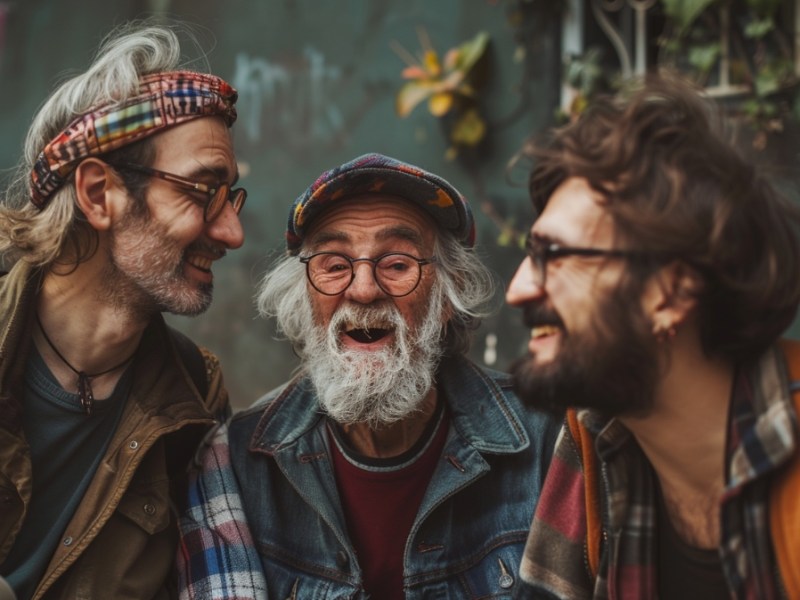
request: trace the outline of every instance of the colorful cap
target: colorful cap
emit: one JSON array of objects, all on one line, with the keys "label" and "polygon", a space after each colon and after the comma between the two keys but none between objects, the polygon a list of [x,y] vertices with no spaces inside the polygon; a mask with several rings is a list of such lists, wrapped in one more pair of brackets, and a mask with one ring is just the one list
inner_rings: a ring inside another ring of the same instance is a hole
[{"label": "colorful cap", "polygon": [[290,211],[286,236],[288,250],[294,254],[298,251],[311,223],[333,202],[362,194],[377,193],[397,196],[416,204],[430,214],[440,227],[451,232],[465,247],[472,247],[475,242],[475,226],[471,210],[463,195],[444,179],[417,167],[380,154],[373,153],[364,155],[323,173],[293,204]]},{"label": "colorful cap", "polygon": [[35,161],[31,174],[31,202],[40,209],[45,207],[53,193],[59,189],[81,161],[89,156],[98,156],[140,140],[187,121],[204,116],[221,116],[230,127],[236,119],[235,103],[238,95],[235,89],[222,79],[213,75],[186,71],[173,71],[146,75],[139,80],[139,91],[122,102],[101,105],[76,118],[47,144]]}]

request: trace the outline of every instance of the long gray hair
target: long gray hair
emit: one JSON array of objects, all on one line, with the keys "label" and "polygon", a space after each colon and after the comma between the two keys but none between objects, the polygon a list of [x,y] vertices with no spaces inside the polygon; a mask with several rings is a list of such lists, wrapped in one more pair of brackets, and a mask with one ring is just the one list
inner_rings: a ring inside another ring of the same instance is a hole
[{"label": "long gray hair", "polygon": [[[30,177],[33,166],[41,150],[78,115],[87,112],[95,106],[123,101],[139,88],[139,78],[143,75],[177,69],[182,59],[178,31],[196,41],[187,27],[167,27],[140,22],[132,22],[118,28],[105,38],[88,70],[61,83],[42,106],[34,118],[25,139],[22,157],[0,207],[0,256],[9,255],[38,266],[50,264],[60,256],[68,243],[74,248],[77,259],[91,252],[93,231],[77,208],[74,184],[67,183],[54,193],[52,199],[42,211],[30,202]],[[149,139],[115,151],[118,157],[148,165],[154,157]]]},{"label": "long gray hair", "polygon": [[[489,315],[496,288],[494,277],[473,250],[462,246],[450,233],[441,233],[437,237],[434,248],[436,272],[445,303],[450,308],[450,318],[443,328],[445,339],[445,352],[449,354],[464,354],[469,351],[472,331],[479,326],[481,319]],[[285,255],[278,260],[262,279],[256,292],[256,306],[263,317],[276,317],[279,332],[291,342],[300,357],[304,357],[304,342],[307,332],[310,304],[303,265],[295,255]]]}]

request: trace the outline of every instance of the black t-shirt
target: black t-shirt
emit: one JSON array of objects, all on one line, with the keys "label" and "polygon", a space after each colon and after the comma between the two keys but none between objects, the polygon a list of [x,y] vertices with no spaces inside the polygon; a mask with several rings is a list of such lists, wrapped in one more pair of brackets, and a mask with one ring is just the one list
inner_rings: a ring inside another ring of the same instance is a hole
[{"label": "black t-shirt", "polygon": [[31,351],[25,375],[25,392],[23,410],[23,427],[31,452],[33,482],[31,500],[25,520],[8,557],[0,567],[0,574],[6,577],[20,600],[31,597],[65,529],[87,489],[116,429],[132,384],[132,367],[128,366],[109,398],[95,402],[90,416],[86,414],[77,394],[66,392],[59,384],[34,347]]},{"label": "black t-shirt", "polygon": [[718,549],[701,549],[686,544],[678,535],[670,521],[660,488],[658,488],[657,525],[658,554],[657,563],[659,600],[730,600],[730,594],[722,570]]}]

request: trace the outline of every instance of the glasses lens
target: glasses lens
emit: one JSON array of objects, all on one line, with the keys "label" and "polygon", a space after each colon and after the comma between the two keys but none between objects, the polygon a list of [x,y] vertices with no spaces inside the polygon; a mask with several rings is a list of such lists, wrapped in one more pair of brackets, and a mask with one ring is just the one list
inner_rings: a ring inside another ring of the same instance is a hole
[{"label": "glasses lens", "polygon": [[224,183],[219,185],[216,191],[209,201],[205,208],[205,221],[210,222],[214,221],[222,211],[222,210],[230,192],[230,187]]},{"label": "glasses lens", "polygon": [[527,253],[531,260],[531,266],[534,274],[535,284],[541,287],[544,283],[546,272],[546,266],[545,249],[542,244],[534,240],[529,240],[527,247]]},{"label": "glasses lens", "polygon": [[307,271],[309,279],[314,287],[323,294],[335,295],[345,290],[351,281],[353,272],[350,261],[342,255],[332,253],[328,254],[316,254],[307,262]]},{"label": "glasses lens", "polygon": [[245,202],[247,197],[247,191],[243,188],[238,188],[231,191],[231,202],[234,210],[236,214],[240,214]]},{"label": "glasses lens", "polygon": [[239,214],[243,206],[247,196],[246,190],[239,188],[232,190],[227,183],[222,183],[219,187],[210,201],[205,210],[205,218],[207,222],[211,222],[217,218],[224,208],[226,202],[230,201],[235,212]]},{"label": "glasses lens", "polygon": [[383,257],[376,263],[375,272],[379,284],[387,293],[393,296],[402,296],[411,292],[418,284],[421,272],[421,268],[418,262],[410,256],[399,254],[391,254]]}]

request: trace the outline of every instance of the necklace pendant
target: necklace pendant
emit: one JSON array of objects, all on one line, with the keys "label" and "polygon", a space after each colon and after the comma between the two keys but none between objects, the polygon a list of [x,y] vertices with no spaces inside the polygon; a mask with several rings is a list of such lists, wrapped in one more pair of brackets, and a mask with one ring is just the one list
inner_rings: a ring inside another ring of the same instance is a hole
[{"label": "necklace pendant", "polygon": [[78,373],[78,392],[81,405],[86,412],[87,416],[92,413],[94,399],[89,376],[84,372],[82,371]]}]

